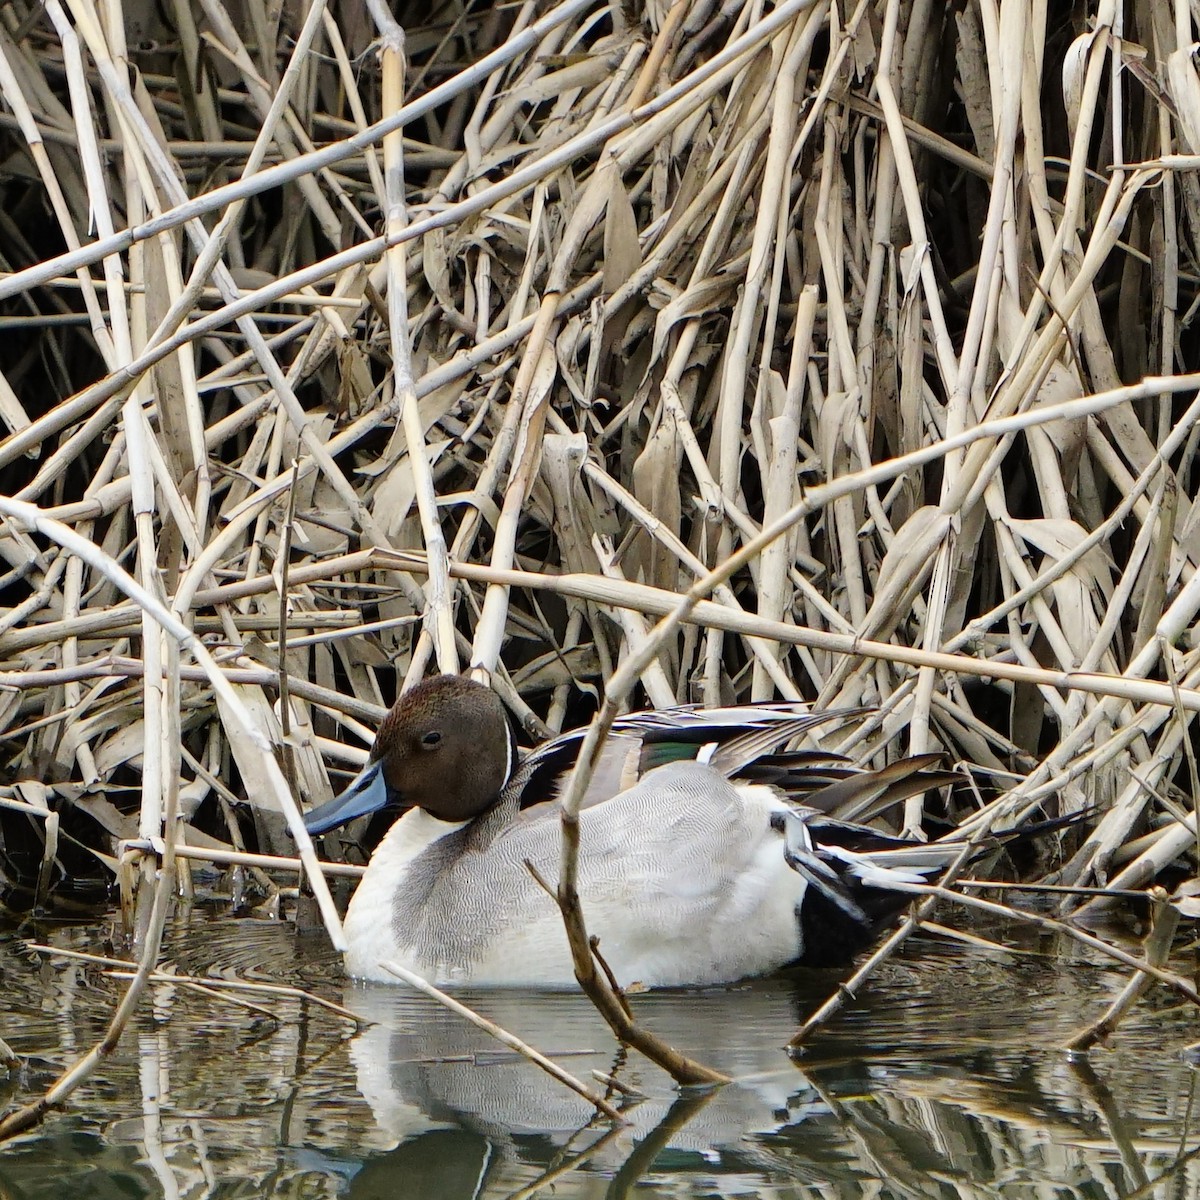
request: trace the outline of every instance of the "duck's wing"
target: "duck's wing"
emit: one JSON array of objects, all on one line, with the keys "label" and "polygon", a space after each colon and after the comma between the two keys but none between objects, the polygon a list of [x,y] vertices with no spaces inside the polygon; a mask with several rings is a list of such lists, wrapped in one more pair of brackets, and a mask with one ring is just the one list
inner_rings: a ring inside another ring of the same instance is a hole
[{"label": "duck's wing", "polygon": [[[545,743],[531,751],[518,766],[505,789],[505,794],[525,814],[557,802],[575,764],[583,737],[583,731],[573,731]],[[580,807],[587,808],[620,794],[636,783],[641,776],[640,763],[642,744],[639,738],[613,733],[605,740]]]},{"label": "duck's wing", "polygon": [[[926,754],[898,760],[881,768],[865,770],[854,768],[843,771],[840,777],[820,787],[810,787],[799,797],[805,806],[849,823],[866,823],[900,802],[934,789],[961,782],[961,777],[953,772],[940,769],[945,760],[941,754]],[[783,783],[782,789],[792,797],[794,792]]]},{"label": "duck's wing", "polygon": [[[776,783],[790,773],[810,773],[811,786],[786,789],[796,797],[840,779],[849,768],[847,760],[833,753],[788,751],[775,766],[770,765],[780,747],[819,727],[839,726],[863,714],[863,709],[837,709],[813,714],[800,704],[766,702],[726,708],[704,709],[690,706],[633,713],[616,719],[599,757],[581,807],[587,808],[628,790],[652,769],[678,762],[701,761],[731,779]],[[531,751],[521,762],[506,788],[507,795],[518,797],[521,810],[557,799],[578,755],[586,730],[580,728],[558,736]]]},{"label": "duck's wing", "polygon": [[682,753],[683,747],[714,746],[710,757],[720,751],[729,756],[728,765],[733,766],[740,757],[747,761],[769,748],[822,726],[841,725],[870,711],[862,708],[844,708],[813,712],[801,703],[758,702],[744,705],[718,708],[679,707],[631,713],[614,721],[614,732],[637,733],[648,746],[680,748],[679,760],[696,755]]}]

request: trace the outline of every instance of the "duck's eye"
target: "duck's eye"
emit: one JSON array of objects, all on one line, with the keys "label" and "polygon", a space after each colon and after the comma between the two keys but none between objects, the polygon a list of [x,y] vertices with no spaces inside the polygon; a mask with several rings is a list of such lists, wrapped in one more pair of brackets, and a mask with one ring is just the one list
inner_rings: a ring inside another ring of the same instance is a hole
[{"label": "duck's eye", "polygon": [[440,743],[442,739],[442,735],[440,731],[434,730],[424,734],[421,739],[421,745],[423,749],[435,749]]}]

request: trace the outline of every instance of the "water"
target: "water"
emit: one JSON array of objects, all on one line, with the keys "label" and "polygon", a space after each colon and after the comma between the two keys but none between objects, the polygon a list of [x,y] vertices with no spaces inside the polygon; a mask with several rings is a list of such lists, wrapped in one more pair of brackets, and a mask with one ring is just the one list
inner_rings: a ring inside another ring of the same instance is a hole
[{"label": "water", "polygon": [[[1126,974],[1076,947],[1026,934],[1018,956],[916,939],[817,1038],[799,1065],[780,1051],[802,1018],[827,996],[837,976],[807,973],[728,988],[637,996],[637,1013],[654,1030],[740,1081],[711,1093],[683,1094],[638,1055],[623,1053],[583,998],[559,993],[479,993],[462,997],[590,1082],[593,1069],[614,1075],[645,1098],[620,1100],[632,1125],[619,1131],[592,1120],[587,1104],[435,1003],[402,987],[348,986],[320,936],[298,937],[289,924],[194,914],[171,929],[166,955],[176,971],[294,985],[339,1002],[375,1023],[361,1030],[301,999],[253,995],[254,1010],[177,985],[157,985],[118,1049],[58,1115],[0,1150],[0,1196],[17,1198],[262,1197],[453,1200],[541,1195],[563,1197],[1079,1197],[1200,1195],[1195,1077],[1178,1052],[1200,1036],[1194,1009],[1157,988],[1103,1048],[1074,1063],[1058,1047],[1122,988]],[[108,953],[104,926],[25,929],[0,936],[0,1034],[25,1060],[23,1071],[0,1082],[5,1106],[30,1100],[99,1037],[123,986],[95,967],[24,952],[27,935],[95,953]]]}]

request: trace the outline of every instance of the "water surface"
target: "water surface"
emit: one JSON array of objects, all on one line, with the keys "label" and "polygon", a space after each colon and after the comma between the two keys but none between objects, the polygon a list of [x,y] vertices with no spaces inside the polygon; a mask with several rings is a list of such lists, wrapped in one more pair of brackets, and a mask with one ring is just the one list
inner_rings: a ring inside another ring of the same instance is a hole
[{"label": "water surface", "polygon": [[[1119,1197],[1200,1195],[1194,1072],[1180,1059],[1181,1048],[1200,1037],[1195,1011],[1160,989],[1150,994],[1104,1048],[1073,1061],[1060,1046],[1084,1022],[1098,1015],[1126,982],[1125,972],[1073,946],[1025,935],[1021,954],[1004,954],[915,938],[793,1063],[781,1049],[801,1020],[830,993],[839,976],[808,972],[726,988],[644,995],[634,999],[640,1019],[681,1048],[734,1076],[738,1083],[709,1093],[685,1094],[636,1054],[623,1052],[583,997],[564,993],[462,993],[462,998],[593,1084],[592,1071],[614,1076],[641,1098],[612,1093],[631,1125],[615,1131],[580,1099],[442,1007],[402,986],[350,986],[320,935],[298,936],[288,923],[206,916],[198,910],[171,928],[165,955],[177,972],[289,984],[339,1002],[372,1023],[360,1030],[302,999],[255,996],[256,1009],[176,985],[157,985],[115,1055],[43,1127],[0,1149],[0,1197],[47,1197],[419,1197],[426,1200],[543,1196],[1002,1197]],[[0,1034],[26,1062],[1,1085],[6,1106],[30,1100],[100,1036],[124,984],[92,966],[25,952],[29,936],[96,953],[110,953],[104,926],[28,928],[0,935]]]}]

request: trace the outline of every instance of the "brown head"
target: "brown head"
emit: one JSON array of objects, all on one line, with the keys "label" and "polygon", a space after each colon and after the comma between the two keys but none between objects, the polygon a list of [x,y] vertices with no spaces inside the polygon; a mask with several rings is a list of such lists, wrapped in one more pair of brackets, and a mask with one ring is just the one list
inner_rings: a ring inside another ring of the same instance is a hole
[{"label": "brown head", "polygon": [[501,701],[491,689],[462,676],[443,675],[426,680],[400,697],[379,728],[370,758],[381,763],[383,778],[392,799],[404,807],[421,807],[435,817],[449,821],[468,820],[494,805],[516,762],[515,740]]},{"label": "brown head", "polygon": [[305,824],[311,834],[321,834],[359,817],[388,807],[407,808],[420,807],[438,819],[457,822],[472,819],[495,804],[516,763],[515,739],[499,698],[487,687],[463,677],[445,675],[426,680],[400,697],[380,726],[367,765],[339,796],[305,815]]}]

